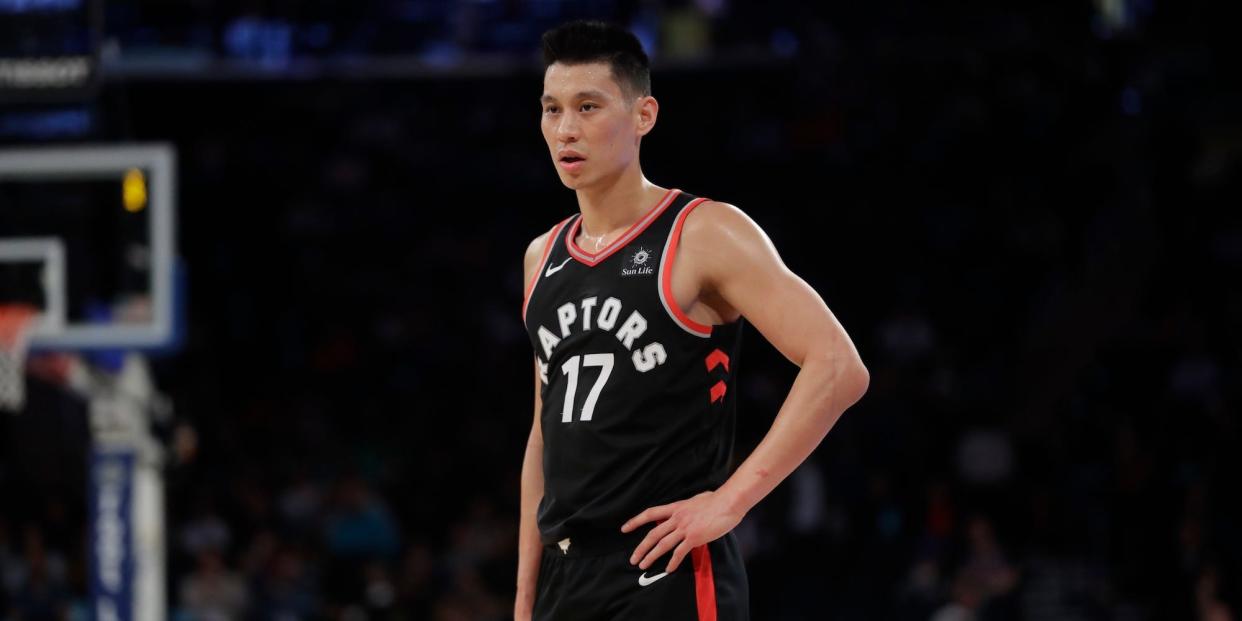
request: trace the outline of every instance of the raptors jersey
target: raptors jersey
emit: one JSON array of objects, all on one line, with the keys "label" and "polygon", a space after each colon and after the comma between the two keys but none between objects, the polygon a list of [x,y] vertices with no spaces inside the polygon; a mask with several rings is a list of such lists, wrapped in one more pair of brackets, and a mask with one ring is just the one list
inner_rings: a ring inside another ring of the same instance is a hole
[{"label": "raptors jersey", "polygon": [[623,523],[647,507],[681,500],[722,485],[730,473],[735,421],[735,378],[742,321],[712,327],[694,322],[678,307],[669,282],[683,224],[690,211],[704,201],[674,189],[628,230],[607,247],[594,255],[578,247],[574,240],[582,224],[578,213],[553,228],[527,295],[522,314],[537,357],[541,376],[544,494],[538,510],[538,523],[544,542],[618,534]]}]

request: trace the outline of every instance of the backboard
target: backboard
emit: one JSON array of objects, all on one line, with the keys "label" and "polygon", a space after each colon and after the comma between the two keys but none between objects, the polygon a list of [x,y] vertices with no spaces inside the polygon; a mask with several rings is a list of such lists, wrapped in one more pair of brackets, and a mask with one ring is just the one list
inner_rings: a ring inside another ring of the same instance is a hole
[{"label": "backboard", "polygon": [[26,302],[41,309],[30,339],[31,350],[162,349],[173,345],[178,333],[175,231],[176,162],[173,147],[160,145],[100,145],[75,147],[0,149],[0,302]]}]

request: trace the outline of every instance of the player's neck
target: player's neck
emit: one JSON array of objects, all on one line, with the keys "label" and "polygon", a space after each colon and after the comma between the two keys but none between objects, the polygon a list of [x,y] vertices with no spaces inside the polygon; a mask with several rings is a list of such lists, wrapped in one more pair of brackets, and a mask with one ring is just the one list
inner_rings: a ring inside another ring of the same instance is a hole
[{"label": "player's neck", "polygon": [[608,238],[623,232],[646,214],[650,209],[667,191],[647,180],[637,168],[632,173],[628,171],[609,183],[576,190],[582,217],[581,234],[595,238]]}]

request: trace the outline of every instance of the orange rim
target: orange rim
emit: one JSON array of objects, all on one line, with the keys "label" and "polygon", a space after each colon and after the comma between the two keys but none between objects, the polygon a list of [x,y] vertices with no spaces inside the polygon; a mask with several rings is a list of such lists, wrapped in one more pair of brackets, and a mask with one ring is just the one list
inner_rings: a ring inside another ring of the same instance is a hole
[{"label": "orange rim", "polygon": [[0,347],[7,349],[15,349],[22,341],[21,337],[31,326],[34,319],[38,313],[38,308],[25,304],[6,304],[0,306]]}]

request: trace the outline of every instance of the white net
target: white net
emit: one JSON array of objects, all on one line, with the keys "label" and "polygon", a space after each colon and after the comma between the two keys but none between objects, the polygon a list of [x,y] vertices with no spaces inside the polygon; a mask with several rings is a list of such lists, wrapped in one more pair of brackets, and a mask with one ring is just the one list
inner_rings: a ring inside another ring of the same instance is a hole
[{"label": "white net", "polygon": [[25,379],[24,370],[29,338],[29,330],[36,315],[36,309],[23,305],[0,305],[0,410],[16,412],[21,410],[25,402]]}]

